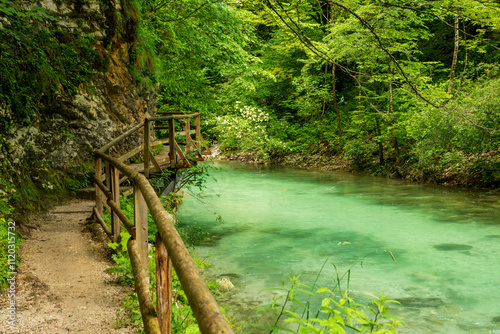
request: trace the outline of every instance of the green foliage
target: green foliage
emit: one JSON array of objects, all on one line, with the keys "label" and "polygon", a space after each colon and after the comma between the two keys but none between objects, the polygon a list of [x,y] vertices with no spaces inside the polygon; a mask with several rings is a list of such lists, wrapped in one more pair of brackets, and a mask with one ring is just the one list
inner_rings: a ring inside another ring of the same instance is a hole
[{"label": "green foliage", "polygon": [[411,117],[407,124],[407,129],[413,140],[417,143],[412,152],[415,156],[417,169],[421,171],[421,178],[435,182],[449,182],[451,177],[455,175],[460,175],[470,183],[482,184],[488,186],[498,186],[500,157],[497,150],[500,145],[500,135],[497,130],[500,126],[500,99],[499,90],[500,80],[496,78],[466,85],[456,98],[443,108],[438,109],[430,107],[425,107],[420,111],[412,113]]},{"label": "green foliage", "polygon": [[[199,333],[195,318],[187,300],[186,294],[183,290],[175,270],[172,270],[172,290],[174,293],[172,297],[174,301],[172,308],[172,332],[177,333],[188,332]],[[109,244],[114,249],[116,249],[116,253],[112,256],[116,264],[110,271],[119,275],[118,281],[120,284],[133,285],[133,275],[128,254],[125,250],[127,240],[131,236],[126,233],[122,233],[121,250],[118,248],[119,244]],[[142,321],[137,294],[134,292],[126,297],[116,318],[115,324],[118,328],[129,326],[142,328]],[[156,249],[153,247],[149,257],[149,264],[150,282],[149,287],[150,291],[156,291],[156,276],[155,253]],[[203,271],[209,264],[203,260],[194,257],[195,264]],[[207,284],[214,289],[218,289],[214,282]],[[153,303],[156,304],[156,295],[153,293]]]},{"label": "green foliage", "polygon": [[[273,315],[274,321],[268,325],[267,331],[271,333],[289,332],[296,333],[344,333],[348,332],[373,333],[396,333],[396,328],[404,324],[397,317],[389,312],[391,304],[400,304],[396,301],[388,299],[383,293],[380,297],[369,295],[372,299],[369,305],[360,304],[351,298],[348,291],[340,289],[340,278],[337,276],[338,284],[334,290],[322,286],[314,292],[314,287],[310,287],[299,282],[299,276],[289,278],[291,287],[276,289],[287,293],[275,299],[271,304],[261,307],[260,311]],[[314,312],[311,300],[321,300],[319,309]]]},{"label": "green foliage", "polygon": [[128,326],[137,327],[141,327],[142,323],[142,316],[140,312],[139,301],[136,293],[125,296],[125,301],[122,303],[121,308],[117,313],[117,317],[115,323],[116,328],[126,327]]},{"label": "green foliage", "polygon": [[191,0],[186,2],[150,1],[142,1],[143,22],[149,41],[149,45],[153,46],[158,58],[156,66],[158,80],[161,84],[161,90],[159,96],[160,110],[189,111],[209,112],[217,106],[215,92],[217,85],[236,73],[242,73],[245,65],[249,58],[243,47],[251,42],[251,28],[242,22],[240,11],[224,2],[216,0],[211,1]]},{"label": "green foliage", "polygon": [[[493,152],[499,145],[496,99],[498,67],[494,60],[499,58],[497,33],[498,21],[498,5],[489,5],[473,0],[458,4],[450,1],[438,1],[424,5],[411,3],[403,5],[396,1],[385,2],[349,0],[338,4],[294,1],[250,2],[231,8],[234,20],[241,20],[235,38],[247,33],[250,43],[240,43],[237,49],[246,51],[246,56],[233,59],[226,76],[207,66],[196,71],[199,78],[191,82],[201,82],[210,73],[218,73],[213,82],[206,81],[203,89],[217,87],[221,89],[205,128],[210,138],[220,142],[224,153],[252,153],[272,161],[294,152],[342,154],[350,160],[355,169],[380,174],[390,174],[444,182],[450,178],[461,184],[496,186],[498,156]],[[453,86],[449,85],[455,33],[452,23],[456,15],[460,18],[458,66],[454,71]],[[255,122],[231,107],[238,101],[245,108],[265,110],[269,122]],[[167,109],[175,105],[171,101],[194,95],[172,86],[164,100]],[[184,17],[183,29],[198,22],[198,18]],[[166,20],[173,42],[178,36],[171,21]],[[199,44],[189,49],[186,44],[175,44],[184,50],[196,51]],[[194,30],[181,30],[187,41]],[[207,94],[202,97],[206,107],[213,96]],[[490,50],[491,56],[485,57],[485,50]],[[198,87],[190,88],[199,92]]]},{"label": "green foliage", "polygon": [[46,14],[42,8],[36,7],[26,10],[13,2],[2,0],[0,4],[0,10],[6,20],[2,25],[0,32],[0,99],[9,106],[21,120],[31,118],[37,110],[41,101],[51,99],[54,93],[58,92],[71,96],[76,93],[80,85],[85,83],[99,71],[104,71],[107,67],[107,62],[103,56],[94,49],[94,39],[92,35],[87,35],[75,32],[69,32],[56,28],[50,29],[43,26],[39,21],[56,21],[56,19]]},{"label": "green foliage", "polygon": [[345,150],[344,154],[346,158],[350,159],[351,163],[359,170],[365,170],[370,168],[373,163],[373,159],[374,153],[377,149],[374,143],[366,143],[360,140],[354,139],[348,142],[345,146]]},{"label": "green foliage", "polygon": [[109,270],[113,273],[119,274],[118,282],[122,284],[126,284],[133,285],[134,280],[132,268],[130,262],[130,258],[126,252],[128,239],[131,237],[127,232],[123,232],[119,234],[121,238],[120,244],[116,243],[108,243],[108,245],[111,249],[115,250],[115,254],[111,255],[116,264]]}]

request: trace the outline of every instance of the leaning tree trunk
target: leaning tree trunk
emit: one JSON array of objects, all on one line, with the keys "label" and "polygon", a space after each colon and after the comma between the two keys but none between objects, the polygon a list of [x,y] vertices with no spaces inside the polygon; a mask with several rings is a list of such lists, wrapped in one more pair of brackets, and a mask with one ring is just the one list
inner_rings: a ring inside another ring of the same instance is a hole
[{"label": "leaning tree trunk", "polygon": [[342,138],[342,134],[340,118],[340,113],[337,105],[336,90],[336,74],[335,69],[336,71],[336,66],[337,65],[333,64],[332,69],[332,83],[333,99],[333,103],[334,109],[336,113],[337,121],[338,135],[340,139]]},{"label": "leaning tree trunk", "polygon": [[455,75],[457,60],[458,56],[459,42],[459,19],[458,15],[455,16],[454,29],[455,33],[454,42],[454,49],[453,56],[450,73],[450,79],[448,87],[447,93],[450,94],[452,93]]},{"label": "leaning tree trunk", "polygon": [[400,163],[400,156],[399,147],[397,139],[395,132],[394,108],[393,103],[393,84],[392,77],[391,60],[389,57],[388,62],[388,75],[389,97],[389,112],[391,116],[392,129],[392,133],[394,142],[394,146],[396,159],[396,166],[399,167]]},{"label": "leaning tree trunk", "polygon": [[[333,101],[334,111],[335,109],[337,120],[337,126],[339,139],[343,138],[342,137],[342,132],[340,118],[340,113],[337,105],[336,88],[336,65],[334,62],[332,65],[332,83]],[[331,23],[333,26],[335,15],[335,8],[333,4],[331,6]]]}]

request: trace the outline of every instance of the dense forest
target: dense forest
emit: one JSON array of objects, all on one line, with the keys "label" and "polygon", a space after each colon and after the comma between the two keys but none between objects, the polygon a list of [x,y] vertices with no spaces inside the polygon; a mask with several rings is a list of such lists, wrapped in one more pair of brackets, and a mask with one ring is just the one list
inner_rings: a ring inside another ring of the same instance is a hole
[{"label": "dense forest", "polygon": [[[101,12],[110,12],[110,6],[121,7],[121,15],[108,15],[107,36],[98,43],[92,34],[78,34],[73,27],[66,32],[47,32],[37,22],[55,20],[36,5],[27,11],[8,2],[0,1],[0,11],[3,17],[2,40],[16,43],[2,43],[2,80],[0,99],[18,115],[14,122],[32,124],[40,101],[47,101],[57,90],[70,97],[92,76],[110,66],[102,49],[113,43],[109,30],[121,39],[131,41],[127,68],[142,88],[157,90],[159,111],[201,112],[204,119],[205,138],[219,143],[222,153],[251,154],[264,161],[281,162],[292,155],[328,157],[347,168],[379,175],[387,175],[428,182],[490,187],[500,183],[499,136],[499,78],[500,74],[499,5],[496,1],[287,1],[249,1],[233,2],[197,0],[183,1],[133,0],[101,3]],[[8,132],[10,121],[3,120],[2,128]],[[86,1],[75,1],[75,8],[85,6]],[[30,49],[32,54],[20,55]]]},{"label": "dense forest", "polygon": [[[203,137],[219,149],[222,155],[263,162],[346,170],[423,182],[483,188],[497,188],[500,184],[500,2],[495,0],[435,0],[431,1],[361,0],[239,0],[230,2],[219,0],[0,0],[0,248],[0,291],[5,285],[7,237],[9,220],[15,220],[20,234],[30,215],[90,184],[94,150],[158,111],[199,112],[203,120]],[[116,150],[125,150],[143,140],[138,134]]]},{"label": "dense forest", "polygon": [[140,35],[154,62],[154,70],[147,77],[160,83],[160,110],[198,111],[203,113],[209,138],[220,142],[222,152],[250,152],[270,161],[279,161],[292,154],[334,156],[344,157],[351,168],[367,172],[430,182],[482,186],[498,186],[500,179],[499,48],[499,4],[493,1],[286,1],[249,1],[230,3],[218,1],[192,1],[186,2],[146,1],[140,4],[142,16]]}]

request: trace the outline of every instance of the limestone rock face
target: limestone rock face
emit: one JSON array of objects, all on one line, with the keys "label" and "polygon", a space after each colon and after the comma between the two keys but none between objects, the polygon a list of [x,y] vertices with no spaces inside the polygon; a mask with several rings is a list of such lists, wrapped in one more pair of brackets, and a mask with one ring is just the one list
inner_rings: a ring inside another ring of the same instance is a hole
[{"label": "limestone rock face", "polygon": [[[51,95],[39,102],[37,110],[28,123],[20,121],[19,116],[15,114],[7,103],[0,100],[0,116],[7,125],[0,134],[0,157],[13,171],[37,168],[37,163],[59,170],[64,170],[91,159],[93,151],[154,113],[156,102],[156,94],[153,88],[141,88],[129,71],[130,53],[135,41],[135,33],[138,23],[138,13],[131,0],[102,0],[72,1],[44,0],[37,2],[19,0],[15,2],[26,8],[37,6],[43,8],[46,13],[58,19],[50,21],[46,20],[40,24],[46,24],[48,29],[56,29],[93,36],[94,40],[92,47],[102,55],[108,63],[107,69],[98,71],[84,85],[80,84],[77,91],[69,94],[61,87]],[[142,139],[138,136],[119,146],[117,150],[124,150],[138,143]],[[3,18],[3,24],[8,24],[8,20]]]}]

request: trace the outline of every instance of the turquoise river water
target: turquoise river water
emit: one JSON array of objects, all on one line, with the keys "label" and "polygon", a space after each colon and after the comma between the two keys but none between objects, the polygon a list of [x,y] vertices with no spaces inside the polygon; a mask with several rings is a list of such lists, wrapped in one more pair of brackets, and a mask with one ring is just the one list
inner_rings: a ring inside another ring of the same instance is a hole
[{"label": "turquoise river water", "polygon": [[[290,276],[299,275],[302,283],[312,285],[319,273],[318,286],[334,286],[335,264],[341,275],[351,268],[349,290],[353,299],[365,302],[367,293],[379,296],[383,293],[403,303],[393,311],[407,323],[406,327],[398,329],[398,333],[500,333],[500,207],[498,193],[419,185],[400,181],[333,172],[324,172],[223,162],[217,162],[222,169],[211,173],[218,181],[210,181],[201,201],[194,196],[186,196],[178,216],[183,223],[200,225],[213,239],[195,247],[201,257],[207,256],[215,272],[230,279],[236,285],[230,296],[239,306],[248,310],[271,302],[272,292],[263,289],[279,287]],[[216,221],[216,215],[222,216],[222,222]],[[389,250],[394,255],[395,261],[390,257]]]}]

